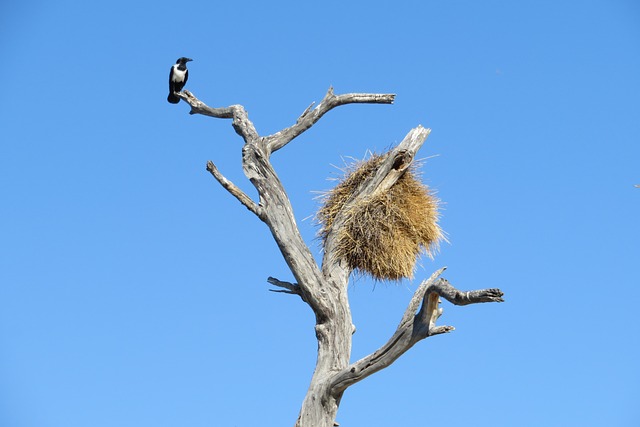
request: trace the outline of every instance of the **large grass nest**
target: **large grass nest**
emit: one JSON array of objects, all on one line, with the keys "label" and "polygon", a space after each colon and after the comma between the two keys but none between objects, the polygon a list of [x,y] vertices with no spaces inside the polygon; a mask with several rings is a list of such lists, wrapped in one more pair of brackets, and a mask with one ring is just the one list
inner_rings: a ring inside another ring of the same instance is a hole
[{"label": "large grass nest", "polygon": [[[412,165],[388,191],[368,197],[346,209],[344,226],[337,230],[336,243],[336,255],[347,262],[350,268],[369,275],[378,280],[399,280],[403,278],[412,278],[418,257],[424,253],[432,257],[444,235],[438,224],[438,201],[430,190],[416,176],[416,170]],[[317,214],[317,219],[321,227],[319,235],[324,243],[332,228],[334,221],[350,199],[353,192],[374,175],[385,156],[373,154],[370,159],[352,165],[341,182],[332,190],[327,193]]]}]

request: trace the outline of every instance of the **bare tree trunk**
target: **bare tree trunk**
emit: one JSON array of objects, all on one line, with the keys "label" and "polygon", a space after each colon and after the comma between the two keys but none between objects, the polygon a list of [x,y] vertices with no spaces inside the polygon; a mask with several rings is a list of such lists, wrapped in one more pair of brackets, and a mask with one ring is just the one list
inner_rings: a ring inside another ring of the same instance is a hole
[{"label": "bare tree trunk", "polygon": [[258,204],[224,177],[210,160],[206,168],[222,186],[268,226],[296,281],[292,283],[270,277],[267,282],[281,289],[274,291],[299,295],[312,309],[316,318],[315,330],[318,342],[318,356],[315,370],[296,423],[296,427],[330,427],[334,425],[341,398],[348,387],[391,364],[418,341],[433,335],[449,332],[454,328],[447,326],[436,326],[435,322],[442,312],[438,305],[441,297],[457,305],[485,302],[502,301],[502,292],[496,289],[467,292],[458,291],[440,276],[444,269],[438,271],[420,285],[409,304],[396,331],[386,344],[370,355],[354,363],[350,363],[352,340],[354,330],[347,292],[350,270],[335,254],[335,235],[344,222],[343,212],[361,199],[389,189],[409,167],[431,130],[419,126],[411,130],[400,144],[387,155],[372,178],[364,182],[336,218],[325,242],[322,266],[318,266],[300,234],[288,196],[270,161],[271,155],[315,124],[325,113],[338,106],[354,103],[393,103],[395,94],[351,94],[335,95],[331,87],[318,106],[310,105],[292,126],[272,135],[260,137],[242,106],[236,105],[224,108],[210,108],[187,91],[176,94],[191,106],[190,113],[230,119],[235,130],[244,140],[243,153],[243,172],[259,192]]}]

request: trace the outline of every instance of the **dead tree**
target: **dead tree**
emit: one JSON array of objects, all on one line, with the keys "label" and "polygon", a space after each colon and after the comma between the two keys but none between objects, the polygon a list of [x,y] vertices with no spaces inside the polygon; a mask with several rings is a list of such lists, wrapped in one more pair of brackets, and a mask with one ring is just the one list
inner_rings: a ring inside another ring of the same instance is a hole
[{"label": "dead tree", "polygon": [[[259,201],[255,201],[222,175],[212,161],[207,162],[207,169],[222,186],[250,211],[268,226],[295,280],[295,284],[269,277],[267,282],[277,287],[279,292],[298,295],[314,312],[316,321],[315,329],[318,342],[317,362],[311,382],[296,422],[295,427],[316,427],[333,426],[342,396],[347,388],[391,364],[420,340],[454,330],[452,326],[436,326],[436,320],[443,314],[439,304],[441,297],[456,305],[463,305],[487,302],[501,302],[503,293],[497,288],[461,292],[440,276],[445,268],[437,271],[419,286],[409,303],[395,332],[388,342],[371,354],[355,362],[350,361],[354,329],[347,292],[349,278],[352,271],[335,253],[335,240],[333,231],[326,235],[322,265],[317,264],[310,250],[301,237],[288,196],[270,161],[272,155],[315,124],[324,114],[339,106],[356,103],[393,104],[394,94],[371,94],[357,93],[336,95],[331,87],[317,107],[311,104],[292,126],[268,136],[259,136],[242,105],[234,105],[223,108],[210,108],[187,91],[176,94],[191,106],[190,113],[231,120],[236,133],[243,138],[242,158],[243,172],[258,191]],[[399,145],[386,154],[376,173],[358,188],[345,208],[359,199],[389,189],[409,167],[431,130],[418,126],[410,131]],[[331,229],[337,230],[344,219],[338,214]]]}]

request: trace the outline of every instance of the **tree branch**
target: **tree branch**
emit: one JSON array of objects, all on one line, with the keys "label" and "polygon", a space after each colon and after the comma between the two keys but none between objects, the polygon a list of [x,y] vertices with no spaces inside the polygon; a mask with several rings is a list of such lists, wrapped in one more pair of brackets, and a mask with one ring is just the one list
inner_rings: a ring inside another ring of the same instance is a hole
[{"label": "tree branch", "polygon": [[264,221],[262,208],[258,205],[240,189],[222,175],[212,161],[207,161],[207,169],[220,184],[231,194],[235,197],[249,210]]},{"label": "tree branch", "polygon": [[447,300],[453,304],[461,306],[478,303],[497,302],[504,302],[503,295],[505,294],[499,289],[495,288],[470,291],[460,291],[455,288],[445,279],[441,279],[440,281],[432,285],[428,292],[434,292]]},{"label": "tree branch", "polygon": [[304,111],[293,126],[282,130],[272,135],[265,137],[267,145],[268,152],[272,153],[283,147],[312,126],[325,114],[332,109],[339,106],[354,103],[363,103],[392,104],[395,98],[395,94],[350,93],[350,94],[335,95],[331,86],[326,95],[317,107],[312,111],[313,103]]},{"label": "tree branch", "polygon": [[233,105],[229,107],[219,108],[213,108],[208,106],[197,98],[187,90],[175,94],[191,106],[190,114],[199,114],[216,118],[229,118],[233,119],[232,125],[237,133],[247,142],[260,138],[253,124],[248,118],[248,114],[242,105]]},{"label": "tree branch", "polygon": [[[419,341],[430,336],[451,332],[454,328],[450,326],[436,326],[435,322],[442,314],[442,310],[439,306],[440,296],[457,305],[462,305],[486,302],[502,302],[502,292],[498,289],[489,289],[466,292],[458,291],[447,281],[439,276],[445,270],[442,268],[434,273],[430,278],[422,282],[414,294],[393,336],[380,349],[352,364],[335,375],[331,385],[331,394],[338,397],[350,386],[390,365]],[[422,304],[418,314],[416,311],[420,303]]]},{"label": "tree branch", "polygon": [[213,108],[208,106],[197,98],[188,90],[184,90],[175,94],[191,106],[191,110],[188,114],[199,114],[217,118],[233,118],[235,105],[230,107],[218,108]]},{"label": "tree branch", "polygon": [[278,287],[285,288],[280,290],[274,289],[270,289],[271,292],[286,293],[300,296],[303,301],[305,300],[300,288],[298,284],[294,284],[289,282],[284,282],[272,277],[268,277],[267,282]]}]

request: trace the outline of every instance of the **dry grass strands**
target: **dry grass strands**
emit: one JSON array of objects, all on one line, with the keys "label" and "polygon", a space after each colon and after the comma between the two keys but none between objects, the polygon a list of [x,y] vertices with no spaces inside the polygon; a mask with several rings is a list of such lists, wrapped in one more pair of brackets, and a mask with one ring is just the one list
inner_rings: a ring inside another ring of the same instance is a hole
[{"label": "dry grass strands", "polygon": [[[388,191],[371,196],[348,208],[345,214],[344,227],[338,231],[336,248],[337,256],[347,261],[350,268],[370,275],[377,280],[398,280],[402,278],[412,278],[418,257],[422,252],[432,257],[443,235],[438,223],[438,201],[426,186],[417,179],[414,171],[411,167]],[[336,217],[343,209],[355,190],[373,175],[385,156],[373,155],[370,159],[355,165],[353,170],[332,190],[325,197],[322,205],[317,214],[317,219],[321,226],[320,236],[325,241]]]}]

